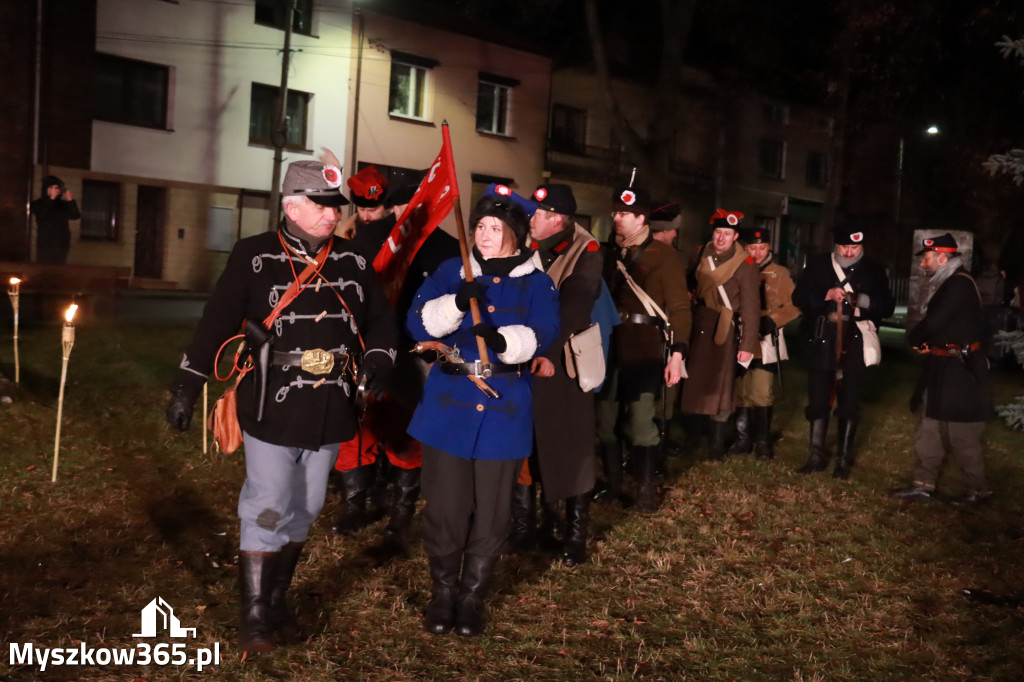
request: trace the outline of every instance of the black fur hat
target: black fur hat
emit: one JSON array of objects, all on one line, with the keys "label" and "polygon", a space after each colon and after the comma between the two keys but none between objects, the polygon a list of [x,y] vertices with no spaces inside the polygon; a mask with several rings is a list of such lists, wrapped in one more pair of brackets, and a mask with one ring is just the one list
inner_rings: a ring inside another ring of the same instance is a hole
[{"label": "black fur hat", "polygon": [[515,235],[519,249],[526,249],[530,232],[529,219],[525,211],[509,197],[496,194],[482,196],[470,214],[469,229],[474,231],[481,218],[489,216],[497,218],[506,224]]}]

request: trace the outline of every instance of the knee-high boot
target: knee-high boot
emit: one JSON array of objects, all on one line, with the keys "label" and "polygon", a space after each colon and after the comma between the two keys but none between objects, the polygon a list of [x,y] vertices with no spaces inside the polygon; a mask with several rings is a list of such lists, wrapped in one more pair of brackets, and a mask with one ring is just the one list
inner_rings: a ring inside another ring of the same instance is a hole
[{"label": "knee-high boot", "polygon": [[708,460],[714,462],[723,462],[727,453],[725,444],[728,427],[728,422],[717,421],[711,418],[710,423],[710,436]]},{"label": "knee-high boot", "polygon": [[484,600],[487,594],[497,557],[466,554],[464,558],[463,570],[459,583],[459,592],[456,602],[455,631],[459,636],[468,637],[482,634],[486,624]]},{"label": "knee-high boot", "polygon": [[567,498],[565,504],[566,508],[567,528],[561,561],[566,567],[574,567],[585,562],[587,557],[586,548],[587,541],[590,509],[590,496],[585,493],[573,497]]},{"label": "knee-high boot", "polygon": [[342,492],[345,503],[344,509],[340,512],[332,526],[332,532],[345,535],[353,533],[367,525],[369,521],[367,513],[367,499],[368,489],[372,485],[375,471],[375,464],[369,464],[341,472]]},{"label": "knee-high boot", "polygon": [[400,539],[407,531],[415,511],[415,505],[420,493],[421,468],[417,467],[413,469],[398,469],[394,485],[394,498],[389,511],[389,521],[385,529],[385,535],[392,538]]},{"label": "knee-high boot", "polygon": [[652,513],[658,510],[658,502],[657,487],[654,474],[656,451],[656,446],[638,446],[633,448],[632,455],[637,483],[636,510],[642,513]]},{"label": "knee-high boot", "polygon": [[752,413],[756,408],[738,407],[735,411],[735,424],[737,435],[737,439],[728,450],[728,454],[732,455],[747,454],[751,452],[753,447],[753,442],[751,437]]},{"label": "knee-high boot", "polygon": [[519,553],[528,550],[535,540],[537,518],[535,489],[533,485],[525,485],[516,483],[513,488],[511,529],[506,543],[507,551],[515,553]]},{"label": "knee-high boot", "polygon": [[857,424],[857,420],[844,420],[840,419],[838,427],[838,445],[836,466],[833,471],[833,477],[838,479],[845,480],[849,479],[851,469],[854,462],[854,454],[853,443],[856,431]]},{"label": "knee-high boot", "polygon": [[828,456],[825,443],[828,429],[828,418],[814,419],[810,423],[810,454],[807,462],[796,472],[802,474],[808,474],[818,472],[824,470],[828,464]]},{"label": "knee-high boot", "polygon": [[432,584],[432,593],[431,600],[424,613],[424,628],[432,634],[444,634],[450,631],[454,625],[455,619],[455,607],[458,590],[459,575],[463,558],[463,552],[459,551],[448,555],[438,557],[432,556],[428,557]]},{"label": "knee-high boot", "polygon": [[272,639],[272,628],[270,607],[271,591],[281,552],[258,552],[240,551],[239,557],[240,616],[239,629],[239,648],[247,652],[257,653],[270,651],[277,648]]},{"label": "knee-high boot", "polygon": [[759,406],[750,408],[751,415],[751,425],[753,448],[757,460],[771,460],[774,456],[770,438],[772,411],[772,406]]},{"label": "knee-high boot", "polygon": [[286,594],[291,585],[296,567],[304,546],[305,542],[289,542],[282,549],[274,570],[269,603],[271,624],[275,635],[287,644],[301,639],[302,633],[295,616],[288,604]]},{"label": "knee-high boot", "polygon": [[616,441],[611,443],[600,442],[600,453],[602,461],[602,466],[605,480],[603,489],[598,490],[595,495],[595,500],[610,499],[621,499],[623,489],[623,475],[622,446],[620,442]]}]

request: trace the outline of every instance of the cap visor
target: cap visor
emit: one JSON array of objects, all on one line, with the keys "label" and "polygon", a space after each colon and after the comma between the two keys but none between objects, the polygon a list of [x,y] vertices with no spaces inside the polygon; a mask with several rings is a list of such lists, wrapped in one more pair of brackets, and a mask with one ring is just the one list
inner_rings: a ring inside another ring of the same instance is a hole
[{"label": "cap visor", "polygon": [[322,206],[335,207],[341,207],[349,204],[349,201],[340,193],[330,195],[322,196],[307,195],[308,198],[315,203]]}]

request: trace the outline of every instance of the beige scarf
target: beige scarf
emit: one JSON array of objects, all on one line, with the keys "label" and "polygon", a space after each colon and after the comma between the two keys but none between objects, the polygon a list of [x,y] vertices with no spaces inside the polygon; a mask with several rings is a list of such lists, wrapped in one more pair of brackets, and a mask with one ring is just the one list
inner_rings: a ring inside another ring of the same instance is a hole
[{"label": "beige scarf", "polygon": [[617,232],[615,235],[615,241],[617,245],[622,251],[621,255],[624,256],[626,251],[632,247],[641,245],[646,241],[650,233],[649,227],[645,226],[631,236],[625,237],[621,237]]},{"label": "beige scarf", "polygon": [[728,338],[728,334],[733,321],[733,309],[730,302],[724,297],[724,289],[721,290],[723,295],[720,301],[716,294],[725,282],[732,278],[736,271],[746,259],[746,252],[733,245],[734,254],[723,264],[713,267],[714,246],[710,242],[702,251],[706,254],[711,254],[701,259],[697,269],[698,295],[708,308],[719,312],[719,319],[716,326],[714,340],[717,345],[723,345]]}]

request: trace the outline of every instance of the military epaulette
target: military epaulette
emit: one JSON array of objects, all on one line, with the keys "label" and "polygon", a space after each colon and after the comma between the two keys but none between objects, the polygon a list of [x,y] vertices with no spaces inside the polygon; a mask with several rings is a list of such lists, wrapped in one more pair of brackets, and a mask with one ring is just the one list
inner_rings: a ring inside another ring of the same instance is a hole
[{"label": "military epaulette", "polygon": [[591,241],[587,243],[586,250],[588,252],[592,252],[599,251],[600,247],[599,243],[595,240],[596,241]]},{"label": "military epaulette", "polygon": [[560,253],[566,249],[569,245],[569,241],[563,241],[553,248],[554,253]]}]

